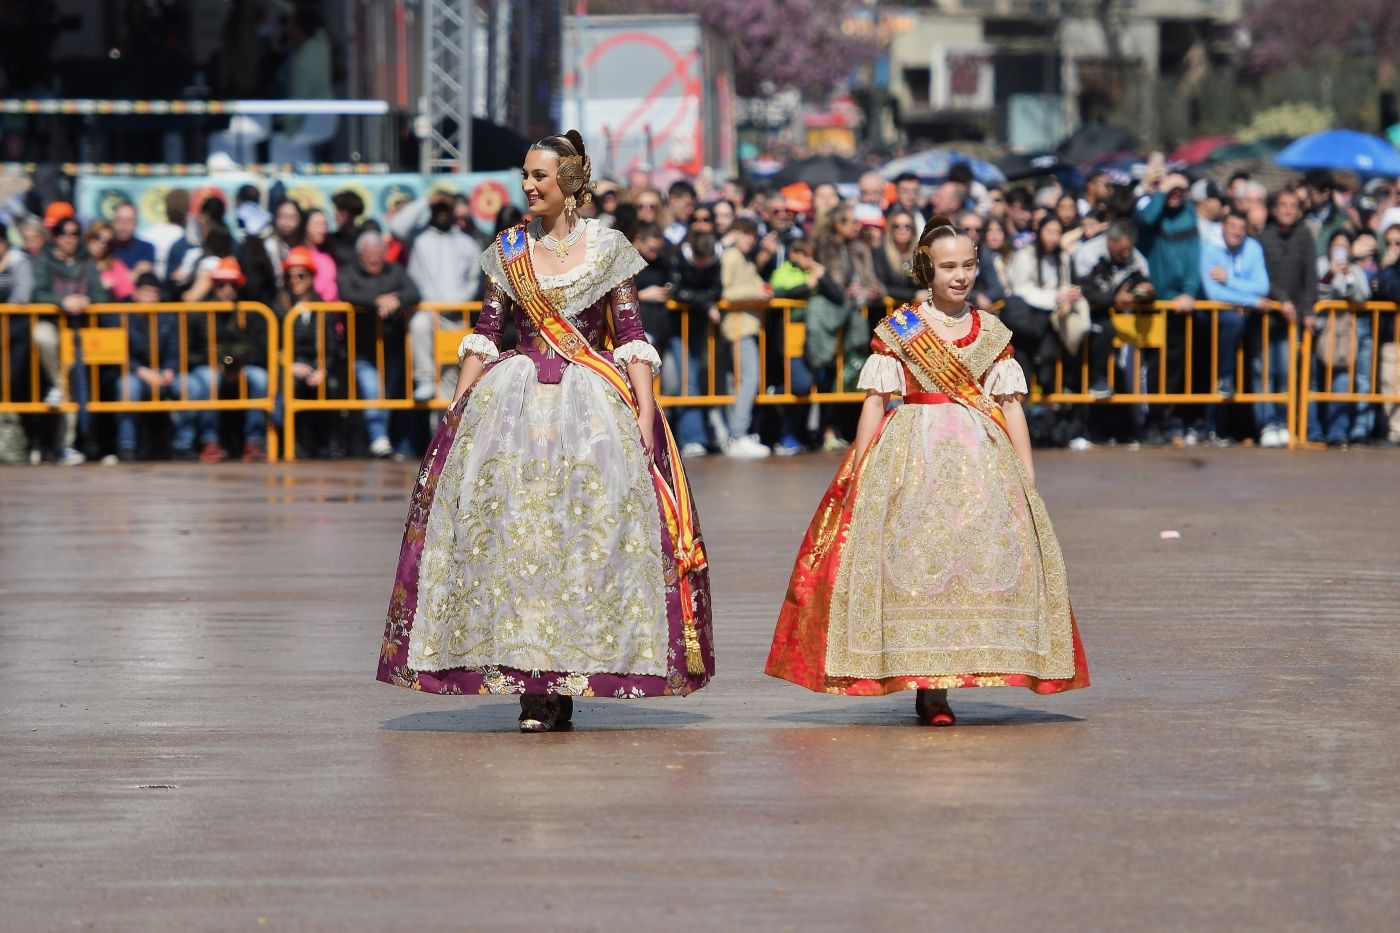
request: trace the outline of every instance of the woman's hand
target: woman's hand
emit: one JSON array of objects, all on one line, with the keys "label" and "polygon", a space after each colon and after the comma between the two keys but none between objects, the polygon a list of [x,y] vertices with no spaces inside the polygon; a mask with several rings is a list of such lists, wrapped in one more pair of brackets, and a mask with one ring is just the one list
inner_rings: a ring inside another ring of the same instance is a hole
[{"label": "woman's hand", "polygon": [[655,418],[653,413],[645,410],[638,413],[638,428],[643,449],[649,461],[654,457],[655,445]]},{"label": "woman's hand", "polygon": [[484,360],[474,354],[468,353],[460,366],[457,383],[450,407],[455,408],[460,400],[467,394],[475,383],[481,376],[485,368]]}]

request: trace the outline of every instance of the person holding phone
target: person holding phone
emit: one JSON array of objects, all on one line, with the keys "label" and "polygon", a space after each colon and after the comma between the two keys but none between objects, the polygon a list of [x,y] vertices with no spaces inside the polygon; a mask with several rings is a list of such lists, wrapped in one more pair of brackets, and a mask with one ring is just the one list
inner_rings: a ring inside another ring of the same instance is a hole
[{"label": "person holding phone", "polygon": [[[1367,392],[1370,388],[1373,348],[1371,321],[1368,315],[1345,311],[1336,311],[1314,320],[1315,387],[1336,393]],[[1349,230],[1338,230],[1329,237],[1325,255],[1317,260],[1319,292],[1323,300],[1344,301],[1358,306],[1371,298],[1371,284],[1363,268],[1352,261],[1352,248],[1355,238]],[[1315,404],[1309,414],[1310,440],[1324,441],[1331,447],[1342,447],[1366,441],[1374,424],[1374,411],[1369,402],[1336,402]]]}]

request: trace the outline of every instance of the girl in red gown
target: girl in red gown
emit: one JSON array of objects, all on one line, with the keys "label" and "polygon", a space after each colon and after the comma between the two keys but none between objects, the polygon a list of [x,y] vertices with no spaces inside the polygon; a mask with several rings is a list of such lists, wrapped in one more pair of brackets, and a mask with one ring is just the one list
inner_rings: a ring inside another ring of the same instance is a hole
[{"label": "girl in red gown", "polygon": [[[978,272],[973,242],[941,215],[925,226],[914,259],[915,275],[932,294],[928,302],[900,308],[878,327],[858,385],[867,391],[856,440],[817,510],[802,544],[778,622],[765,672],[820,692],[865,696],[915,689],[919,719],[930,725],[953,725],[948,688],[1015,685],[1048,694],[1088,686],[1087,668],[1068,594],[1065,563],[1035,482],[1029,437],[1020,401],[1026,391],[1025,376],[1013,357],[1009,331],[998,319],[968,306],[967,299]],[[890,410],[894,396],[904,403]]]}]

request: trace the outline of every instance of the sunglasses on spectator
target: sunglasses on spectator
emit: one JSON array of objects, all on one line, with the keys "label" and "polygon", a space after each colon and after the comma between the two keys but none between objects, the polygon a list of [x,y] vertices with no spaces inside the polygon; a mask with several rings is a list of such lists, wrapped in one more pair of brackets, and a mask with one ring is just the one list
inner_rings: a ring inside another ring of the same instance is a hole
[{"label": "sunglasses on spectator", "polygon": [[302,281],[312,279],[312,273],[302,270],[294,270],[287,273],[288,279],[292,281]]},{"label": "sunglasses on spectator", "polygon": [[966,232],[972,233],[975,232],[982,232],[985,228],[981,225],[966,225],[961,228]]},{"label": "sunglasses on spectator", "polygon": [[894,223],[890,227],[895,230],[907,230],[912,231],[914,228],[912,223]]},{"label": "sunglasses on spectator", "polygon": [[56,232],[54,236],[61,237],[77,237],[81,234],[78,229],[61,229]]},{"label": "sunglasses on spectator", "polygon": [[640,201],[635,204],[637,210],[658,210],[660,206],[660,202]]},{"label": "sunglasses on spectator", "polygon": [[714,223],[714,215],[697,213],[692,216],[692,222],[709,223]]}]

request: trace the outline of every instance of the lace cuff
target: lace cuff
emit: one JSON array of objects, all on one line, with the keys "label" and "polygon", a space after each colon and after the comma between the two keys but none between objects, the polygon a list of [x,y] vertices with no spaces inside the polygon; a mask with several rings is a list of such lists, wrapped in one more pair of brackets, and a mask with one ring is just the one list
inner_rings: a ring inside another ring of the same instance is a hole
[{"label": "lace cuff", "polygon": [[1028,387],[1023,370],[1013,357],[999,361],[992,366],[983,381],[983,388],[986,394],[996,399],[1011,397],[1023,397],[1028,393]]},{"label": "lace cuff", "polygon": [[857,384],[857,390],[872,391],[883,394],[903,394],[905,389],[903,366],[897,359],[880,353],[871,355],[862,367]]},{"label": "lace cuff", "polygon": [[474,355],[487,364],[494,362],[500,355],[499,350],[491,340],[483,335],[474,333],[465,336],[459,344],[458,353],[459,366],[464,360],[468,354]]},{"label": "lace cuff", "polygon": [[649,364],[654,376],[661,370],[661,360],[655,348],[644,340],[633,340],[622,345],[613,351],[613,358],[620,365],[624,366],[635,361],[643,361]]}]

